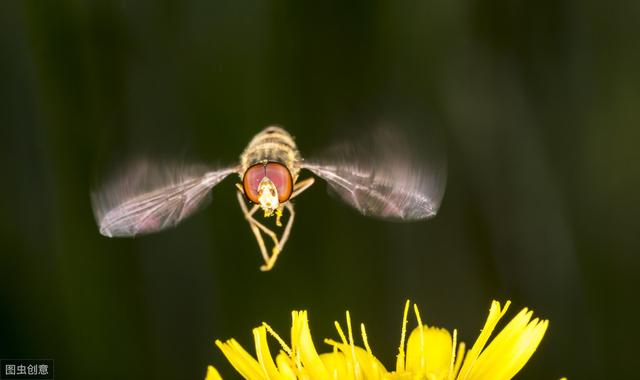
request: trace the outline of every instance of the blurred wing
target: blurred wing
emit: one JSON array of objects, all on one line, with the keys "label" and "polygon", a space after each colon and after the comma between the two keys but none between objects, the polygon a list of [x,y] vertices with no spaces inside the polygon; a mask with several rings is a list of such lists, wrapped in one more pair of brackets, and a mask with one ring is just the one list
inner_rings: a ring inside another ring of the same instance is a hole
[{"label": "blurred wing", "polygon": [[428,162],[419,158],[405,139],[396,132],[385,130],[378,130],[370,138],[364,139],[355,144],[345,144],[335,147],[324,158],[302,163],[304,167],[325,180],[340,198],[364,215],[406,221],[425,219],[436,215],[443,195],[446,178],[444,162]]},{"label": "blurred wing", "polygon": [[92,194],[93,209],[101,234],[110,237],[131,237],[136,235],[157,232],[175,225],[206,205],[210,199],[209,190],[236,169],[228,168],[210,171],[198,166],[177,166],[171,165],[153,166],[145,162],[139,162],[131,167],[122,177]]}]

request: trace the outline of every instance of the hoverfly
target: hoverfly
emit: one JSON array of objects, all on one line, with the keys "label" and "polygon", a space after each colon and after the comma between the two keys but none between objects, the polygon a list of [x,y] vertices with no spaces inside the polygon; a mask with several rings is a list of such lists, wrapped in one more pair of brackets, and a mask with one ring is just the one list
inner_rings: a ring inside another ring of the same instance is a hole
[{"label": "hoverfly", "polygon": [[[237,173],[241,181],[237,185],[237,199],[245,219],[254,235],[264,260],[261,270],[266,272],[272,268],[289,237],[295,216],[293,200],[314,183],[314,176],[300,180],[302,168],[325,180],[341,199],[364,215],[406,221],[425,219],[436,215],[444,188],[444,178],[437,178],[438,172],[427,170],[425,164],[414,159],[403,140],[391,132],[378,133],[368,143],[348,144],[336,147],[325,159],[303,160],[292,136],[280,126],[269,126],[255,136],[240,156],[240,165],[220,168],[192,166],[151,165],[144,161],[131,166],[126,174],[92,194],[93,208],[101,234],[108,237],[131,237],[160,231],[174,226],[204,206],[210,198],[209,191],[231,173]],[[285,210],[290,214],[280,236],[255,218],[259,209],[266,218],[275,216],[277,226],[282,227],[281,219]],[[264,236],[268,237],[273,245],[269,253]]]}]

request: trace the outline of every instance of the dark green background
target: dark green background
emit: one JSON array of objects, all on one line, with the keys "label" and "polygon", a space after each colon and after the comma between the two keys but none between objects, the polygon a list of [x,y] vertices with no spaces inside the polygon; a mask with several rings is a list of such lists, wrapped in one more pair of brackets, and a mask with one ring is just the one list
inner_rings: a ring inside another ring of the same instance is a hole
[{"label": "dark green background", "polygon": [[[637,375],[638,255],[640,104],[640,3],[636,1],[419,1],[339,2],[316,5],[294,1],[259,2],[7,1],[0,2],[0,129],[2,168],[0,203],[0,358],[55,358],[58,379],[190,379],[203,377],[207,363],[213,363],[229,377],[236,377],[212,341],[233,336],[252,350],[251,329],[265,319],[287,336],[291,309],[309,309],[316,344],[321,348],[323,337],[337,337],[331,324],[349,308],[356,322],[366,321],[372,348],[389,368],[395,362],[403,303],[408,297],[419,304],[427,323],[459,329],[462,339],[471,343],[481,327],[492,299],[514,301],[513,311],[527,305],[551,322],[548,333],[520,379],[557,379],[563,374],[575,379],[629,378]],[[324,183],[316,185],[297,201],[298,218],[291,239],[274,271],[259,273],[260,258],[255,241],[239,211],[232,178],[215,187],[213,205],[172,231],[132,240],[107,239],[98,235],[89,202],[90,188],[125,157],[145,153],[210,162],[233,162],[251,137],[268,123],[280,123],[296,136],[303,154],[318,151],[342,137],[363,134],[381,119],[391,119],[420,136],[440,135],[448,153],[449,179],[440,214],[430,222],[395,224],[364,218],[328,195]]]}]

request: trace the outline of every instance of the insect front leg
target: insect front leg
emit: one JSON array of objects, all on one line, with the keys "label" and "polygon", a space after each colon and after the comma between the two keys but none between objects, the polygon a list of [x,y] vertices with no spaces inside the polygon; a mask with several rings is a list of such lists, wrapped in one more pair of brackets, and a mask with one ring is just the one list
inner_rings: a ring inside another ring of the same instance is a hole
[{"label": "insect front leg", "polygon": [[[262,271],[270,270],[273,265],[268,266],[268,262],[276,262],[271,258],[278,255],[281,244],[275,232],[274,232],[256,220],[253,216],[255,212],[259,209],[259,205],[254,205],[251,210],[248,210],[245,202],[243,190],[241,186],[237,185],[238,189],[237,196],[241,209],[255,237],[261,251],[261,253],[265,262],[269,269],[264,269],[265,266],[261,267]],[[261,234],[261,231],[268,235],[273,242],[272,254],[269,255],[265,244]]]},{"label": "insect front leg", "polygon": [[252,221],[253,219],[245,203],[242,192],[238,192],[238,201],[246,220],[247,220],[259,246],[262,255],[265,261],[269,261],[269,257],[263,240],[259,228]]},{"label": "insect front leg", "polygon": [[314,177],[310,177],[306,179],[296,183],[294,186],[293,191],[290,197],[290,200],[294,198],[314,184],[315,180],[315,178]]},{"label": "insect front leg", "polygon": [[280,253],[283,249],[289,237],[295,216],[295,213],[293,205],[291,202],[286,202],[284,205],[289,212],[289,217],[287,221],[287,224],[278,244],[274,247],[272,256],[266,262],[261,268],[262,271],[268,271],[274,266],[277,259]]},{"label": "insect front leg", "polygon": [[[295,217],[295,212],[293,204],[288,200],[283,206],[289,211],[289,217],[283,233],[278,243],[274,247],[271,256],[261,268],[262,271],[268,271],[273,267],[280,253],[283,249],[289,237]],[[315,177],[311,177],[296,183],[290,198],[291,199],[297,196],[310,187],[315,181]]]}]

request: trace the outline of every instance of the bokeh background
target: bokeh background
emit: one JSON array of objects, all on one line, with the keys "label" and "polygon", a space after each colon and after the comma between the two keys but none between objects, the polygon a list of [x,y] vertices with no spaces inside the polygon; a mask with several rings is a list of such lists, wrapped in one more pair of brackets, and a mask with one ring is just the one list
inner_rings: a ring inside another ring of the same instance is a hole
[{"label": "bokeh background", "polygon": [[[1,1],[0,5],[0,127],[2,179],[0,194],[0,358],[54,358],[58,379],[202,379],[207,364],[214,364],[229,378],[237,377],[212,341],[233,336],[251,349],[251,328],[265,320],[287,336],[291,309],[309,309],[316,346],[323,347],[322,338],[337,336],[331,324],[349,308],[356,322],[366,321],[372,348],[389,368],[395,362],[403,304],[407,297],[419,304],[427,323],[458,330],[467,343],[478,335],[492,299],[514,301],[512,314],[525,305],[550,321],[550,330],[519,379],[556,379],[563,375],[576,379],[633,378],[637,349],[640,155],[637,148],[640,140],[640,3],[633,1],[361,1],[312,4],[295,1],[187,1],[165,2],[113,1]],[[316,152],[345,136],[360,136],[381,120],[390,120],[423,139],[425,149],[441,144],[448,157],[448,187],[437,218],[407,225],[366,219],[328,195],[324,183],[317,184],[297,201],[298,216],[291,239],[274,271],[261,274],[258,248],[238,208],[232,178],[215,187],[212,205],[172,231],[135,239],[108,239],[98,235],[88,198],[91,188],[129,155],[151,154],[212,163],[233,163],[250,138],[265,125],[279,123],[295,135],[303,154]]]}]

